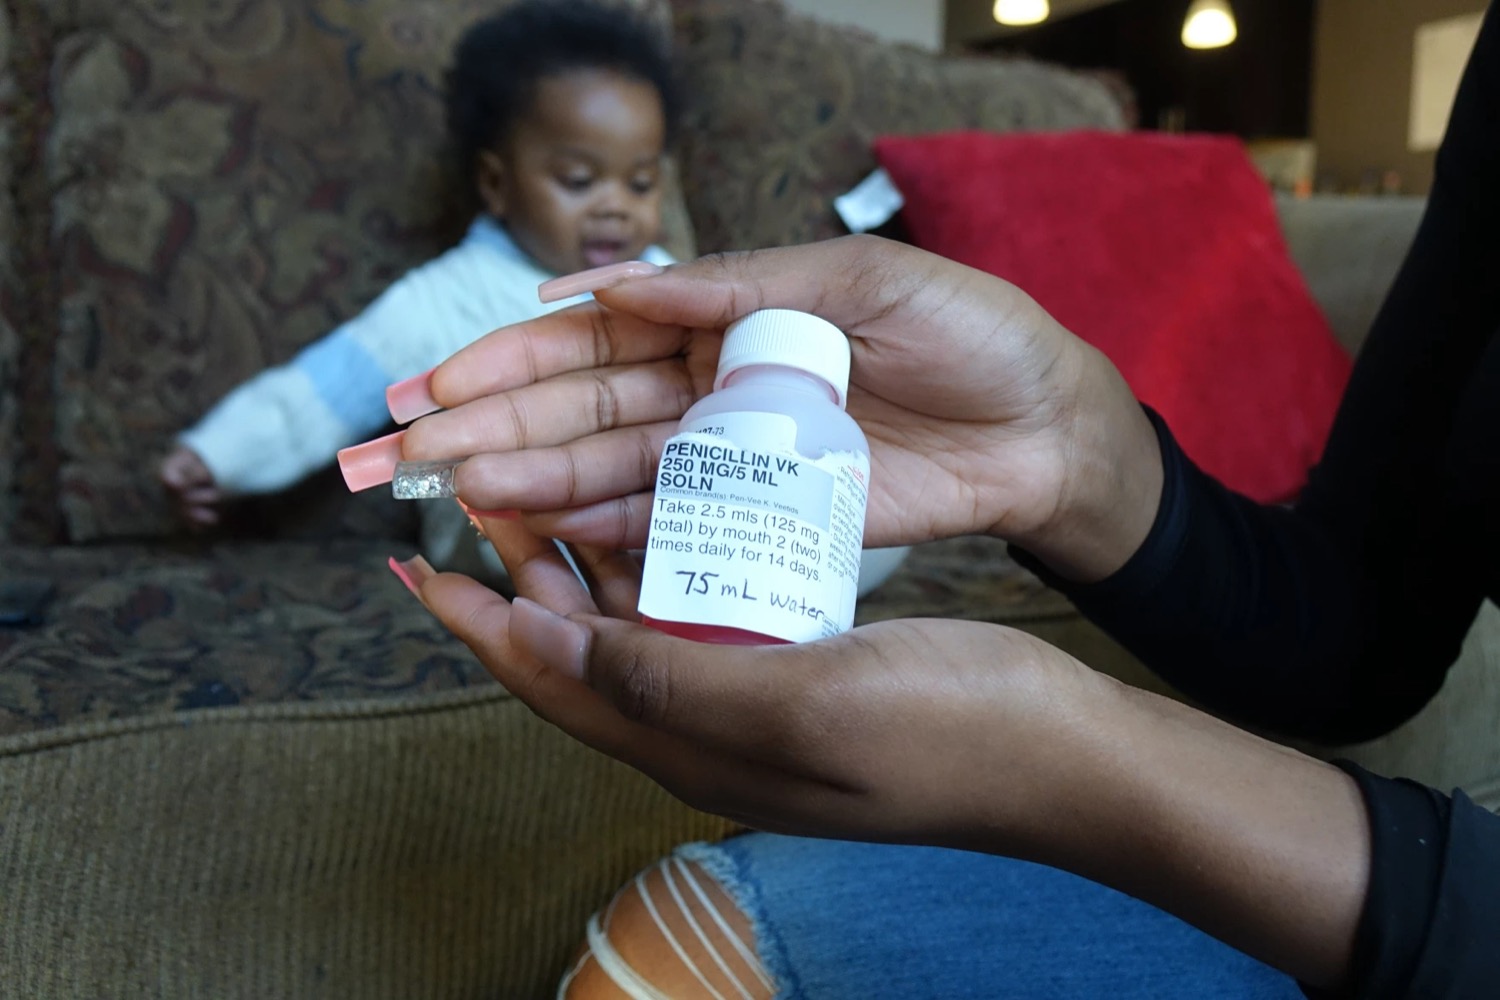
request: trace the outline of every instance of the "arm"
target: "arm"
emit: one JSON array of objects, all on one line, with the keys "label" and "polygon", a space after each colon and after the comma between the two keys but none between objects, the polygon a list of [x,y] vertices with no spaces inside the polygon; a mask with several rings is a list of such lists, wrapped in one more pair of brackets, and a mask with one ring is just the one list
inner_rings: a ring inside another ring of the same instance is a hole
[{"label": "arm", "polygon": [[180,436],[180,441],[200,456],[218,485],[235,494],[267,493],[286,488],[331,461],[338,450],[378,432],[390,419],[385,407],[384,388],[401,375],[388,372],[357,338],[360,320],[355,320],[300,352],[290,363],[265,371],[233,390],[198,423]]},{"label": "arm", "polygon": [[[1077,696],[1050,740],[1069,751],[1055,755],[1051,785],[1057,801],[1035,808],[1022,845],[1024,856],[1082,874],[1155,905],[1319,989],[1337,989],[1349,982],[1357,928],[1369,881],[1371,832],[1356,782],[1336,767],[1266,741],[1170,700],[1103,679],[1069,689]],[[1001,853],[1014,853],[1015,846],[1001,843]]]},{"label": "arm", "polygon": [[[718,647],[685,641],[587,611],[622,614],[634,606],[633,573],[618,553],[582,549],[601,604],[593,606],[556,553],[513,522],[483,520],[511,568],[518,589],[573,617],[564,619],[529,601],[510,604],[467,579],[421,573],[411,582],[421,599],[473,648],[497,678],[545,719],[647,773],[685,801],[762,829],[830,837],[938,844],[1021,857],[1070,869],[1151,902],[1320,988],[1401,996],[1411,968],[1423,936],[1383,942],[1359,922],[1370,876],[1372,831],[1356,782],[1339,769],[1246,734],[1188,707],[1122,686],[1019,632],[974,622],[890,621],[815,644],[764,649]],[[1493,863],[1456,874],[1472,886],[1465,926],[1440,926],[1441,961],[1425,965],[1451,991],[1494,982],[1496,954],[1473,932],[1500,918],[1500,878]],[[1383,883],[1393,908],[1426,925],[1424,900],[1410,893],[1433,863],[1411,867],[1411,850],[1444,850],[1444,828],[1432,807],[1442,798],[1420,790],[1432,823],[1373,831],[1377,849],[1408,876]]]},{"label": "arm", "polygon": [[[974,847],[1051,860],[1125,886],[1151,881],[1169,892],[1158,901],[1309,978],[1333,984],[1348,962],[1357,918],[1394,942],[1388,954],[1420,958],[1432,932],[1482,962],[1487,912],[1459,907],[1457,922],[1400,930],[1391,922],[1406,913],[1444,913],[1436,895],[1412,905],[1389,892],[1387,859],[1421,848],[1473,867],[1481,847],[1469,852],[1359,835],[1360,803],[1342,774],[1161,702],[1147,711],[1108,697],[1080,706],[1045,678],[1030,677],[1014,633],[961,622],[890,622],[807,647],[738,651],[677,641],[617,621],[542,619],[535,604],[511,606],[468,581],[441,575],[420,586],[421,596],[519,698],[578,738],[645,771],[688,802],[765,829]],[[879,456],[881,493],[872,497],[866,540],[880,545],[987,529],[1016,541],[1074,579],[1095,580],[1160,563],[1159,580],[1189,609],[1181,622],[1155,609],[1160,593],[1119,593],[1118,630],[1164,637],[1182,628],[1185,652],[1165,651],[1186,674],[1297,693],[1304,680],[1272,661],[1235,659],[1246,634],[1274,640],[1277,653],[1300,654],[1271,598],[1286,591],[1264,571],[1349,573],[1337,532],[1322,531],[1318,517],[1248,505],[1180,463],[1167,482],[1162,462],[1176,453],[1110,371],[1004,285],[921,255],[871,242],[841,241],[689,264],[599,293],[616,314],[577,310],[481,342],[433,374],[430,391],[449,411],[420,420],[406,438],[406,458],[439,458],[458,440],[479,456],[454,474],[459,493],[473,508],[532,510],[525,523],[572,541],[618,548],[643,545],[652,459],[671,421],[706,388],[721,328],[750,302],[817,310],[850,332],[861,393],[850,401]],[[1066,731],[1030,726],[1026,709],[1073,713]],[[1204,559],[1193,545],[1211,538],[1245,562]],[[1159,499],[1182,490],[1197,498],[1172,508],[1211,523],[1180,522]],[[1343,590],[1307,577],[1313,604]],[[1355,918],[1349,900],[1369,895],[1370,908]],[[841,295],[827,295],[823,275],[838,275]],[[1419,365],[1381,378],[1434,374]],[[1284,890],[1308,879],[1310,900]],[[494,419],[524,407],[527,422]],[[1395,974],[1370,988],[1404,988]],[[1219,739],[1240,753],[1219,757]],[[1384,815],[1385,792],[1369,812]]]},{"label": "arm", "polygon": [[337,451],[365,439],[391,423],[384,391],[390,384],[440,362],[495,321],[514,317],[508,270],[491,263],[484,249],[467,242],[405,275],[356,316],[282,366],[269,369],[232,391],[200,422],[181,436],[181,442],[200,455],[218,484],[232,493],[266,493],[285,488],[332,461]]},{"label": "arm", "polygon": [[[1489,941],[1500,921],[1500,819],[1457,792],[1452,799],[1412,782],[1376,777],[1352,765],[1328,765],[1245,733],[1176,702],[1111,682],[1072,689],[1076,697],[1049,738],[1072,751],[1055,757],[1055,802],[1032,806],[1035,823],[1021,846],[1025,856],[1088,876],[1152,903],[1330,995],[1377,998],[1418,996],[1489,997],[1500,974],[1500,957]],[[1016,853],[1016,844],[1001,841],[1001,852]]]},{"label": "arm", "polygon": [[[1051,573],[1084,610],[1190,695],[1230,715],[1277,729],[1332,741],[1355,741],[1386,731],[1419,709],[1439,687],[1481,600],[1494,586],[1499,541],[1494,516],[1500,483],[1493,456],[1500,453],[1500,294],[1493,280],[1500,257],[1493,235],[1500,222],[1500,202],[1487,181],[1500,167],[1500,141],[1492,124],[1500,117],[1500,22],[1488,20],[1462,88],[1424,225],[1361,355],[1323,459],[1296,510],[1260,507],[1218,485],[1191,465],[1157,421],[1164,488],[1151,532],[1123,569],[1101,584],[1077,586]],[[1368,886],[1353,953],[1350,990],[1360,996],[1484,996],[1492,992],[1500,960],[1484,941],[1500,922],[1500,820],[1458,793],[1452,798],[1410,783],[1377,778],[1352,769],[1368,816]],[[1201,789],[1251,822],[1268,815],[1244,799],[1245,785]],[[1323,822],[1341,823],[1348,799],[1331,793],[1305,797],[1303,808]],[[1302,830],[1304,844],[1318,845],[1317,830]],[[1212,928],[1213,912],[1190,918]]]},{"label": "arm", "polygon": [[1458,793],[1451,799],[1416,783],[1376,777],[1352,765],[1331,766],[1257,738],[1182,705],[1123,685],[1108,684],[1083,694],[1084,709],[1072,720],[1074,752],[1058,761],[1061,817],[1042,809],[1031,857],[1085,875],[1144,899],[1332,995],[1378,998],[1420,996],[1489,997],[1500,974],[1500,958],[1489,939],[1500,922],[1500,819]]},{"label": "arm", "polygon": [[580,549],[599,602],[596,606],[551,546],[512,521],[481,519],[521,592],[572,616],[565,619],[528,600],[511,604],[464,577],[418,572],[409,585],[511,691],[547,721],[643,771],[689,803],[762,829],[815,836],[936,844],[1019,857],[1069,869],[1155,904],[1319,989],[1364,997],[1487,996],[1500,975],[1500,953],[1488,940],[1500,916],[1500,820],[1466,801],[1313,760],[1181,705],[1105,678],[1022,632],[971,622],[889,621],[814,644],[765,648],[706,646],[591,613],[626,614],[634,607],[636,571],[620,552]]},{"label": "arm", "polygon": [[[1500,271],[1500,194],[1492,185],[1500,165],[1500,18],[1489,18],[1470,64],[1438,164],[1438,180],[1414,246],[1361,354],[1324,455],[1295,511],[1258,506],[1222,488],[1191,465],[1158,422],[1164,482],[1155,522],[1146,541],[1121,571],[1101,584],[1080,586],[1047,572],[1094,619],[1187,694],[1233,717],[1288,733],[1335,742],[1357,741],[1385,732],[1418,710],[1440,686],[1492,578],[1486,561],[1497,475],[1492,463],[1500,417],[1500,288],[1492,276]],[[1065,575],[1068,568],[1037,552]]]}]

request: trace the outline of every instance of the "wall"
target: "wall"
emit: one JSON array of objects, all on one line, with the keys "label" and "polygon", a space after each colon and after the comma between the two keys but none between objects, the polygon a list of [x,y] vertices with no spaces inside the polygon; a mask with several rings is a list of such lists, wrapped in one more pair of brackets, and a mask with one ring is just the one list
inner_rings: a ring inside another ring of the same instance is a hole
[{"label": "wall", "polygon": [[1425,194],[1431,185],[1433,153],[1409,153],[1407,143],[1414,34],[1419,24],[1485,9],[1485,0],[1320,0],[1316,27],[1313,77],[1312,134],[1318,146],[1319,172],[1331,175],[1342,185],[1356,185],[1365,171],[1394,169],[1402,175],[1404,192]]},{"label": "wall", "polygon": [[828,23],[853,25],[862,28],[883,39],[911,44],[929,50],[937,50],[943,42],[944,0],[783,0],[786,7]]}]

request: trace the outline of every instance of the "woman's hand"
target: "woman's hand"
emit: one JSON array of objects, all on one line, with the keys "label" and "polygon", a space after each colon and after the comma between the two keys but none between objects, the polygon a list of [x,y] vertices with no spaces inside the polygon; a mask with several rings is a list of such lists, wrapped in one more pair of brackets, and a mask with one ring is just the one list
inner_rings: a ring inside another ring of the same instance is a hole
[{"label": "woman's hand", "polygon": [[628,553],[579,547],[572,554],[591,587],[587,591],[551,541],[536,537],[518,522],[484,517],[483,524],[522,598],[511,604],[476,582],[448,573],[420,582],[420,597],[507,688],[541,716],[582,741],[641,770],[688,803],[762,829],[810,835],[905,841],[1017,851],[1058,801],[1052,788],[1081,734],[1072,731],[1074,696],[1108,682],[1042,641],[1009,628],[970,622],[919,620],[873,624],[818,643],[764,647],[715,646],[675,638],[634,623],[639,567]]},{"label": "woman's hand", "polygon": [[405,460],[472,457],[455,472],[456,491],[473,509],[520,509],[537,531],[573,541],[616,548],[644,545],[656,462],[681,413],[710,390],[723,332],[728,323],[757,308],[782,307],[817,313],[849,334],[853,356],[848,408],[872,443],[872,489],[864,542],[869,546],[902,544],[985,531],[1022,544],[1061,572],[1080,580],[1100,579],[1121,566],[1148,532],[1160,496],[1160,459],[1152,429],[1121,377],[1104,357],[1065,331],[1020,290],[999,279],[900,244],[859,236],[802,247],[707,258],[596,291],[597,302],[497,331],[455,355],[431,374],[427,390],[445,411],[416,421],[403,438]]},{"label": "woman's hand", "polygon": [[469,578],[420,570],[410,582],[428,607],[471,648],[494,676],[537,714],[597,749],[638,769],[690,804],[760,829],[809,835],[945,845],[1010,855],[1062,867],[1137,896],[1310,983],[1335,989],[1347,974],[1354,932],[1368,883],[1369,839],[1365,809],[1353,782],[1340,770],[1252,736],[1180,704],[1120,685],[1025,633],[970,621],[887,621],[807,645],[722,647],[675,638],[632,622],[640,572],[628,553],[582,548],[574,553],[591,589],[587,591],[553,545],[514,521],[480,519],[522,597],[513,605]]}]

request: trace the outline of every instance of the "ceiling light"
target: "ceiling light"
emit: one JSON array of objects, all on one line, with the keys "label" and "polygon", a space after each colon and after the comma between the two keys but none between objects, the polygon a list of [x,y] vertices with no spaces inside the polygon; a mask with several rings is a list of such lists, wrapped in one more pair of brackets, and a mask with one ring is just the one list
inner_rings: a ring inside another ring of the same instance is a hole
[{"label": "ceiling light", "polygon": [[1000,24],[1014,26],[1032,25],[1045,21],[1050,13],[1048,0],[995,0],[993,7],[993,17]]},{"label": "ceiling light", "polygon": [[1183,25],[1181,40],[1185,46],[1195,49],[1219,48],[1230,44],[1237,38],[1237,27],[1233,13],[1227,0],[1193,0]]}]

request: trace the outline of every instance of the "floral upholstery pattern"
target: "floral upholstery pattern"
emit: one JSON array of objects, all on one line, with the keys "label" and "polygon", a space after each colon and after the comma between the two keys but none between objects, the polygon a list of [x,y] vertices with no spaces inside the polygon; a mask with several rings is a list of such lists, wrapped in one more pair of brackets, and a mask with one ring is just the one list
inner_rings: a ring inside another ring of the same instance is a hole
[{"label": "floral upholstery pattern", "polygon": [[[59,592],[42,627],[0,630],[0,734],[218,705],[397,695],[493,683],[475,661],[385,571],[386,556],[412,551],[415,508],[375,494],[349,498],[333,469],[287,493],[233,510],[227,537],[211,542],[178,537],[155,483],[152,464],[176,432],[246,376],[293,355],[459,233],[470,211],[447,172],[439,94],[441,70],[463,25],[511,0],[0,0],[0,322],[0,579],[34,575],[55,581]],[[827,201],[869,169],[868,138],[885,130],[959,126],[1038,127],[1117,123],[1118,110],[1091,80],[1028,64],[953,64],[787,16],[773,3],[677,0],[673,28],[688,103],[682,176],[694,194],[665,241],[680,256],[692,254],[686,212],[709,224],[708,249],[808,240],[836,232]],[[1060,597],[1017,568],[995,541],[958,540],[922,547],[860,610],[861,621],[909,615],[978,616],[1044,630],[1077,617]],[[667,30],[666,0],[630,0],[648,4]],[[20,392],[20,453],[13,432]]]},{"label": "floral upholstery pattern", "polygon": [[[316,543],[228,543],[209,547],[168,543],[38,548],[0,547],[0,564],[12,572],[53,580],[59,592],[43,626],[0,631],[0,736],[66,724],[234,704],[394,696],[494,683],[468,650],[413,599],[386,568],[390,543],[351,539]],[[961,539],[917,548],[898,573],[859,607],[860,622],[911,616],[973,617],[1025,625],[1077,619],[1068,602],[1010,561],[997,540]]]},{"label": "floral upholstery pattern", "polygon": [[[70,0],[47,7],[55,40],[49,91],[53,118],[44,150],[61,299],[57,312],[56,429],[61,455],[60,494],[69,536],[73,541],[166,535],[175,530],[150,468],[175,434],[246,377],[283,360],[358,310],[405,270],[434,255],[459,236],[472,208],[446,157],[440,83],[453,43],[467,24],[508,0]],[[343,516],[322,531],[350,533]]]},{"label": "floral upholstery pattern", "polygon": [[0,735],[66,723],[225,705],[433,691],[491,681],[472,655],[408,594],[385,567],[389,544],[347,540],[319,544],[275,543],[226,544],[210,548],[133,545],[3,550],[5,564],[18,572],[54,580],[59,590],[44,626],[0,632]]},{"label": "floral upholstery pattern", "polygon": [[944,57],[886,43],[858,31],[826,26],[761,0],[673,0],[676,44],[686,81],[682,157],[685,192],[701,251],[709,252],[802,243],[845,234],[831,203],[876,167],[869,145],[876,136],[974,128],[998,131],[1124,127],[1124,114],[1111,89],[1098,79],[1032,61]]}]

